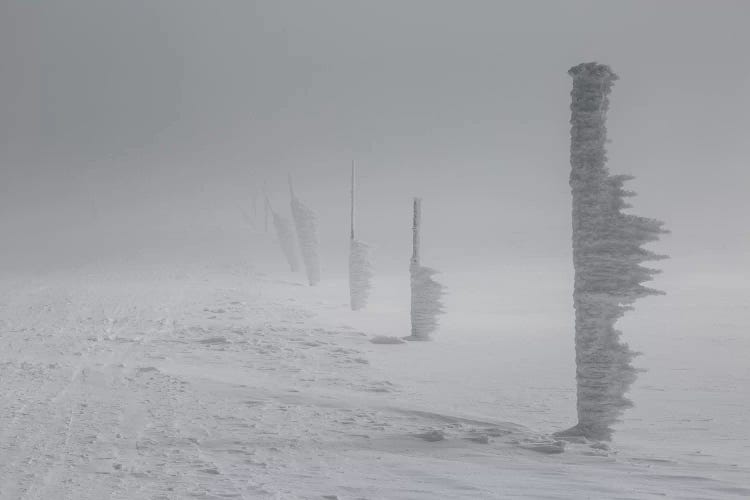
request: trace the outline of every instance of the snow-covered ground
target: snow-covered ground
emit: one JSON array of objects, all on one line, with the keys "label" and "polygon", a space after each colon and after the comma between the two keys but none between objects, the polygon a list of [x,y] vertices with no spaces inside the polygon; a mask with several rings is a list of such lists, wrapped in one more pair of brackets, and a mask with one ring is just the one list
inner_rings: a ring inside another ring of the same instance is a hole
[{"label": "snow-covered ground", "polygon": [[[316,288],[307,287],[301,275],[255,272],[247,262],[210,266],[179,263],[157,266],[129,262],[121,266],[94,266],[41,276],[5,278],[0,285],[0,499],[337,498],[341,499],[530,498],[750,498],[750,373],[747,305],[673,282],[668,297],[645,300],[621,325],[630,344],[644,353],[637,364],[645,369],[629,394],[634,402],[609,447],[595,443],[560,443],[550,434],[574,424],[575,396],[572,333],[572,307],[566,270],[555,276],[509,267],[501,285],[481,274],[445,275],[447,314],[434,342],[383,345],[369,342],[374,335],[408,336],[408,276],[377,280],[368,311],[349,312],[346,279],[325,280]],[[683,306],[692,300],[704,310],[691,316]]]}]

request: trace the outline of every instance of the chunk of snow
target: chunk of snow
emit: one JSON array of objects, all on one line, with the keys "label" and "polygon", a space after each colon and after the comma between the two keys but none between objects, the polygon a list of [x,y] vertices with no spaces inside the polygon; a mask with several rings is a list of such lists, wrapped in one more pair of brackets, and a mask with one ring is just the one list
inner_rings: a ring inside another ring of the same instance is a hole
[{"label": "chunk of snow", "polygon": [[370,342],[374,344],[402,344],[406,342],[399,337],[391,336],[378,335],[371,338]]}]

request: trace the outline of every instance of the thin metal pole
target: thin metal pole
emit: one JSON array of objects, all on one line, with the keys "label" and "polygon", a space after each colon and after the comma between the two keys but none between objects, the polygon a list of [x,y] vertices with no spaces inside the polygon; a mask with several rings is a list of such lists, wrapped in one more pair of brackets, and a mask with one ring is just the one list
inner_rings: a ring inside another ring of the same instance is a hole
[{"label": "thin metal pole", "polygon": [[350,235],[350,239],[353,240],[355,239],[355,180],[355,164],[352,160],[351,173],[351,193],[350,191],[351,199],[351,211],[350,215],[351,219]]}]

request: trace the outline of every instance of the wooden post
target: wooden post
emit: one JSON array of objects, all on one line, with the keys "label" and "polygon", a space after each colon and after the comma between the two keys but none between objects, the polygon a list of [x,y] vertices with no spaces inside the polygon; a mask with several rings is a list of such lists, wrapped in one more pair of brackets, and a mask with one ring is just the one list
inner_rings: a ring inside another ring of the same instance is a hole
[{"label": "wooden post", "polygon": [[413,207],[413,253],[411,261],[412,265],[419,265],[420,261],[420,237],[421,215],[421,198],[414,198]]},{"label": "wooden post", "polygon": [[350,240],[355,240],[355,177],[355,166],[354,161],[352,161],[351,172],[351,189],[350,193],[351,197],[351,205],[350,218],[351,222],[350,233]]}]

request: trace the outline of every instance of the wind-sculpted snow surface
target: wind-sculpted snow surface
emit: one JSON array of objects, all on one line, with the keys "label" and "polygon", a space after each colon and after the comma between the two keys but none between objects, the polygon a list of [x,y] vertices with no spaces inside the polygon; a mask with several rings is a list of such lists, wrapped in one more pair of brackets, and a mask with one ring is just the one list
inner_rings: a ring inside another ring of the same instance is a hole
[{"label": "wind-sculpted snow surface", "polygon": [[350,239],[349,275],[350,297],[350,305],[352,310],[359,310],[365,307],[371,290],[372,268],[369,256],[370,248],[367,244],[356,239]]},{"label": "wind-sculpted snow surface", "polygon": [[431,268],[412,263],[410,267],[411,281],[411,313],[412,329],[411,340],[429,340],[430,336],[436,329],[438,325],[438,315],[443,312],[443,306],[441,299],[444,293],[443,285],[434,280],[433,276],[439,272]]},{"label": "wind-sculpted snow surface", "polygon": [[[397,338],[368,333],[396,331],[402,318],[347,314],[340,287],[323,287],[314,294],[277,276],[255,273],[241,260],[247,251],[238,241],[230,261],[191,261],[169,252],[166,264],[133,261],[129,256],[119,266],[95,264],[47,275],[0,278],[0,377],[0,500],[203,499],[381,499],[398,500],[544,498],[563,500],[626,498],[750,498],[750,460],[743,425],[749,404],[726,387],[743,387],[749,379],[738,356],[726,358],[736,369],[703,372],[689,403],[690,380],[668,386],[659,396],[695,408],[684,415],[676,408],[661,414],[648,431],[662,437],[659,447],[648,447],[638,440],[615,452],[600,443],[563,443],[544,432],[563,412],[569,385],[559,380],[566,367],[548,343],[529,342],[527,335],[536,332],[540,290],[493,283],[486,293],[533,295],[536,300],[523,304],[528,323],[496,316],[487,327],[509,331],[501,340],[478,336],[472,341],[446,333],[444,341],[422,349],[396,348]],[[719,328],[694,346],[710,357],[748,346],[737,330]],[[546,349],[553,367],[517,361],[534,360],[538,349]],[[679,381],[686,359],[663,368]],[[502,405],[503,420],[484,417]],[[505,416],[521,419],[531,428],[505,421]],[[735,318],[744,321],[738,298]],[[518,272],[518,283],[527,283],[527,275]],[[519,393],[524,376],[531,382]]]},{"label": "wind-sculpted snow surface", "polygon": [[292,272],[297,272],[299,269],[299,263],[296,250],[294,230],[290,221],[273,210],[273,221],[279,241],[279,243]]},{"label": "wind-sculpted snow surface", "polygon": [[640,265],[645,261],[665,258],[642,248],[643,244],[656,240],[663,231],[660,221],[623,213],[629,206],[623,199],[635,194],[622,188],[630,176],[610,174],[606,166],[606,114],[609,104],[608,96],[617,77],[608,66],[595,63],[585,63],[572,68],[568,73],[573,77],[571,129],[571,167],[570,184],[572,191],[573,253],[575,273],[574,289],[577,398],[578,425],[561,434],[577,434],[593,439],[610,439],[613,425],[625,409],[633,404],[624,396],[637,376],[631,361],[636,354],[620,339],[621,334],[614,325],[637,298],[662,292],[643,286],[657,271]]},{"label": "wind-sculpted snow surface", "polygon": [[292,191],[291,202],[291,208],[298,239],[303,262],[305,267],[308,280],[310,285],[316,285],[320,280],[320,275],[316,216],[314,212],[300,201]]}]

